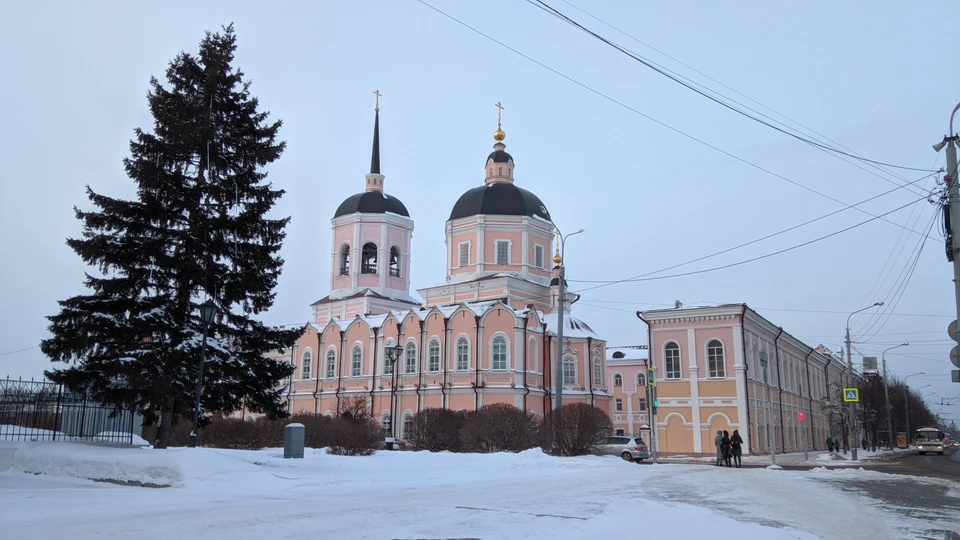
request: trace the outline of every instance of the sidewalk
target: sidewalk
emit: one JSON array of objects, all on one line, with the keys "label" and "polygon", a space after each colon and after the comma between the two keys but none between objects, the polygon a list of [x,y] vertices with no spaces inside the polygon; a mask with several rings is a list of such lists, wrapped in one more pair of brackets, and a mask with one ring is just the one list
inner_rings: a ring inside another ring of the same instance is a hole
[{"label": "sidewalk", "polygon": [[[895,450],[891,451],[879,450],[875,452],[871,451],[858,450],[858,459],[854,462],[851,452],[843,453],[820,451],[808,451],[806,461],[803,452],[777,454],[775,458],[776,466],[853,466],[878,460],[909,450]],[[715,463],[715,457],[670,456],[657,459],[664,463],[686,463],[709,464]],[[744,465],[759,466],[772,464],[771,455],[746,455],[741,458]]]}]

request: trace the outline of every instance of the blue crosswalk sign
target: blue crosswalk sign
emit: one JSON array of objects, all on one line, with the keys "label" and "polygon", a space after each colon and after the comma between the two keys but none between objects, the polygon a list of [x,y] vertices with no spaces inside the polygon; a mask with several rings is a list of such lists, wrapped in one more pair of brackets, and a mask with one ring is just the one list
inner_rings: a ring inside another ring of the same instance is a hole
[{"label": "blue crosswalk sign", "polygon": [[859,388],[844,388],[844,402],[859,402]]}]

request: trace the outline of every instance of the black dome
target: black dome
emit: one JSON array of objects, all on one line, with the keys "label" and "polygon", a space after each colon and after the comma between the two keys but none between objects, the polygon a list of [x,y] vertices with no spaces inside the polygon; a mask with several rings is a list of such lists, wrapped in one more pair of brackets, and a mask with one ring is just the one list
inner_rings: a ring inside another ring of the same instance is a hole
[{"label": "black dome", "polygon": [[374,214],[394,213],[405,217],[409,217],[409,213],[403,203],[398,199],[378,191],[370,191],[353,195],[346,199],[337,209],[335,213],[334,218],[359,212]]},{"label": "black dome", "polygon": [[468,191],[461,196],[453,207],[449,220],[453,220],[481,214],[527,216],[537,216],[551,222],[550,214],[540,199],[531,192],[506,182],[497,182],[475,188]]},{"label": "black dome", "polygon": [[511,155],[505,151],[501,150],[496,150],[490,153],[487,159],[487,163],[492,159],[496,163],[504,163],[513,162],[513,159]]}]

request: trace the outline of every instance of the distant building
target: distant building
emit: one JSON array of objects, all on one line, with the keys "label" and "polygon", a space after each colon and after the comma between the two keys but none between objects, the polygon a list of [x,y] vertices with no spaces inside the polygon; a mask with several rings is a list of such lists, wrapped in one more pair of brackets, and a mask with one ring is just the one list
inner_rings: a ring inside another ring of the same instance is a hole
[{"label": "distant building", "polygon": [[608,347],[606,361],[607,387],[611,389],[612,395],[610,414],[615,434],[641,436],[649,444],[650,427],[649,406],[646,393],[647,345]]},{"label": "distant building", "polygon": [[[744,453],[768,454],[773,446],[777,452],[802,452],[805,435],[810,449],[824,449],[827,436],[839,437],[841,430],[837,406],[843,363],[827,350],[808,346],[744,304],[645,311],[640,313],[649,326],[650,362],[655,368],[659,407],[657,416],[658,450],[663,455],[715,455],[714,437],[718,430],[738,430],[745,442]],[[644,360],[636,359],[637,373]],[[616,369],[628,371],[621,363]]]}]

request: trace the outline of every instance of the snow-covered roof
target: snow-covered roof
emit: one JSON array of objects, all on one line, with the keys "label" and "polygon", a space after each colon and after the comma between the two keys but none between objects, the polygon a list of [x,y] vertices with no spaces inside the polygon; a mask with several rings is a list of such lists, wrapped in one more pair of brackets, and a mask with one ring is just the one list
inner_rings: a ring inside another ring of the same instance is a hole
[{"label": "snow-covered roof", "polygon": [[[587,323],[565,312],[564,317],[564,337],[577,338],[592,338],[599,339],[599,337]],[[558,328],[557,322],[559,315],[555,312],[546,314],[538,310],[538,315],[547,325],[547,331],[556,335]]]}]

